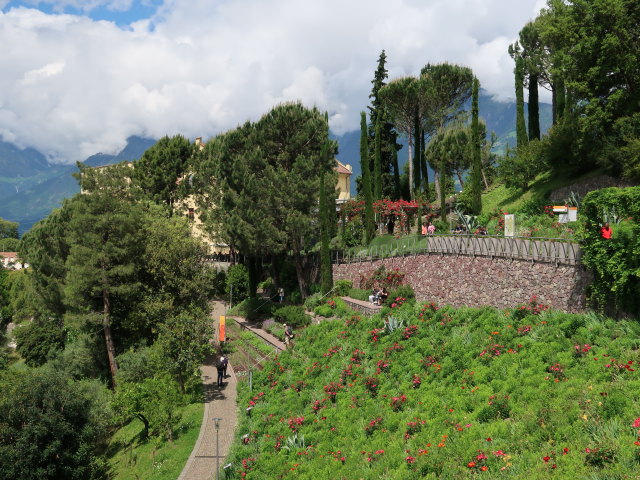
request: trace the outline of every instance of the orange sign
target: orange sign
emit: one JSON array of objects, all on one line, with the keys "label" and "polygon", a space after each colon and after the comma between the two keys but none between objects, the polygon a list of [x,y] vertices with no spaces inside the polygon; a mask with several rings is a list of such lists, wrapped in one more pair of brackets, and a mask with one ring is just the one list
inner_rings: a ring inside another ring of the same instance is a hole
[{"label": "orange sign", "polygon": [[219,317],[219,341],[223,343],[226,339],[225,332],[226,328],[226,319],[223,315]]}]

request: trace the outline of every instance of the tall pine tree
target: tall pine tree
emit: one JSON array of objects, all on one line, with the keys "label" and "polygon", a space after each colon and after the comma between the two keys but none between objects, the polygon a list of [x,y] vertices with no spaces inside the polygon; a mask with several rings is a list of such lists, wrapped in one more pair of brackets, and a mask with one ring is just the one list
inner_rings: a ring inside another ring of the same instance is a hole
[{"label": "tall pine tree", "polygon": [[[385,81],[389,75],[386,69],[386,55],[383,49],[378,60],[378,64],[372,82],[372,89],[370,94],[371,104],[368,108],[369,112],[370,122],[368,130],[370,146],[376,148],[375,139],[378,135],[376,132],[377,124],[380,123],[380,148],[381,156],[380,160],[381,170],[381,196],[375,198],[389,197],[398,198],[400,190],[400,173],[394,160],[397,156],[397,151],[402,147],[397,142],[397,135],[379,96],[379,90],[386,85]],[[370,157],[375,163],[375,151]],[[373,166],[370,162],[373,171]]]}]

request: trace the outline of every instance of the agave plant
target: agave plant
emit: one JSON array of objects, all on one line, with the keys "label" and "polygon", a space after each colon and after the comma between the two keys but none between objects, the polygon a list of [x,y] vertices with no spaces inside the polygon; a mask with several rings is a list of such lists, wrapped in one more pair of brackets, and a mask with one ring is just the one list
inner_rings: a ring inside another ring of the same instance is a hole
[{"label": "agave plant", "polygon": [[396,330],[400,329],[404,329],[404,321],[391,316],[389,316],[385,323],[384,327],[387,333],[391,333]]},{"label": "agave plant", "polygon": [[573,191],[570,191],[569,196],[566,200],[567,205],[574,207],[578,207],[579,209],[581,202],[581,196]]},{"label": "agave plant", "polygon": [[286,445],[281,446],[284,449],[291,450],[295,450],[302,449],[306,448],[305,440],[304,436],[300,436],[296,433],[292,436],[287,437],[286,441]]},{"label": "agave plant", "polygon": [[619,224],[622,220],[622,219],[617,213],[613,206],[610,210],[605,207],[602,212],[601,216],[603,224],[608,223],[611,225],[615,225]]},{"label": "agave plant", "polygon": [[464,214],[457,204],[455,210],[457,216],[462,223],[463,223],[466,230],[469,233],[476,231],[479,226],[479,223],[477,219],[477,216],[469,215]]}]

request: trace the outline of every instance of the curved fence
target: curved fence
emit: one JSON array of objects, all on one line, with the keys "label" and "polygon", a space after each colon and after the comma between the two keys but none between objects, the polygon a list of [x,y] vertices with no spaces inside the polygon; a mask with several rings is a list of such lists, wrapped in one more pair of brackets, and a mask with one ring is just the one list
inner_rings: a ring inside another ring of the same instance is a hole
[{"label": "curved fence", "polygon": [[466,235],[429,235],[403,237],[390,244],[372,247],[359,250],[339,251],[333,252],[333,263],[347,263],[369,261],[385,258],[413,255],[458,255],[527,260],[534,262],[539,262],[574,265],[580,263],[580,244],[562,239],[526,237],[513,237]]}]

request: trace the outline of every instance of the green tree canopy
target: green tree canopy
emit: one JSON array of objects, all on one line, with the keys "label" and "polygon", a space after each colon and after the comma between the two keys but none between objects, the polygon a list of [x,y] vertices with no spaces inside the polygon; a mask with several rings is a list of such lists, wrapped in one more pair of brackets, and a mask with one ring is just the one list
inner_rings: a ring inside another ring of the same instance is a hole
[{"label": "green tree canopy", "polygon": [[148,198],[156,203],[171,206],[181,197],[181,185],[189,182],[180,182],[186,174],[189,163],[194,153],[194,145],[187,139],[180,135],[171,137],[165,136],[147,150],[139,160],[134,162],[133,181],[140,189],[144,197]]},{"label": "green tree canopy", "polygon": [[19,374],[9,374],[0,380],[0,480],[19,479],[29,480],[58,479],[85,480],[106,478],[105,466],[97,459],[98,450],[106,436],[104,420],[94,416],[96,399],[78,384],[50,370],[28,370]]}]

